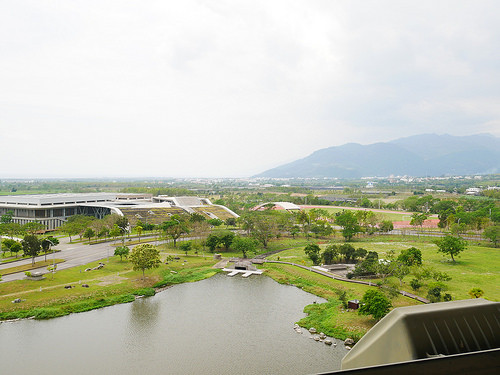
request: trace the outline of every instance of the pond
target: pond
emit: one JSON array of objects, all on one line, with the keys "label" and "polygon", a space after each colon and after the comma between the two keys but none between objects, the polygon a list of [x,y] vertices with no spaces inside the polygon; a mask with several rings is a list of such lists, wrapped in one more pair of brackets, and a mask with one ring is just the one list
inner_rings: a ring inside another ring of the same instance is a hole
[{"label": "pond", "polygon": [[44,321],[29,320],[0,324],[0,364],[3,374],[90,374],[138,374],[142,372],[158,374],[308,374],[340,369],[340,360],[347,352],[341,342],[335,347],[311,340],[308,331],[298,335],[293,329],[293,324],[304,316],[303,307],[321,299],[294,287],[282,285],[265,276],[252,276],[246,279],[236,276],[231,278],[222,273],[200,282],[177,285],[149,298],[139,299],[135,302]]}]

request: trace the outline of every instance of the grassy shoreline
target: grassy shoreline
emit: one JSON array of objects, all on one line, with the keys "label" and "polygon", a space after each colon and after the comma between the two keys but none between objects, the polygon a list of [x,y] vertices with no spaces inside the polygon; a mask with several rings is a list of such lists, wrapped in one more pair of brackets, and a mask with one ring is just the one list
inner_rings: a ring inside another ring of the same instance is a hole
[{"label": "grassy shoreline", "polygon": [[[306,305],[303,311],[309,315],[297,322],[301,326],[307,329],[314,327],[320,332],[344,340],[349,337],[357,341],[377,322],[368,316],[361,315],[354,311],[344,309],[338,297],[339,293],[346,292],[348,299],[361,299],[362,295],[371,287],[359,284],[347,283],[329,278],[291,265],[271,263],[267,263],[262,267],[266,269],[266,274],[279,283],[294,286],[329,301],[325,303]],[[398,307],[419,304],[417,301],[397,295],[392,302],[394,307]]]},{"label": "grassy shoreline", "polygon": [[[151,296],[169,286],[181,283],[198,281],[215,275],[219,270],[213,269],[214,260],[188,256],[177,262],[172,262],[168,265],[162,264],[160,268],[148,271],[146,279],[142,280],[142,272],[132,270],[132,265],[125,261],[120,261],[118,257],[112,257],[103,269],[83,273],[81,270],[95,266],[99,262],[94,262],[83,266],[56,272],[54,279],[49,278],[39,281],[21,280],[0,284],[0,321],[32,318],[37,319],[44,319],[53,318],[75,313],[88,311],[117,304],[132,302],[137,298],[143,296]],[[11,303],[15,298],[20,298],[22,303]],[[81,287],[85,284],[90,287]]]}]

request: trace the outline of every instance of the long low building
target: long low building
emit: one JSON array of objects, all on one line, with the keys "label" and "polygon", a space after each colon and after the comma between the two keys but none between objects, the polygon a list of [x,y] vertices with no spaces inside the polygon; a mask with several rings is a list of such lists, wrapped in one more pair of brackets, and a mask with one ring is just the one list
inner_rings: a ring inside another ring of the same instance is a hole
[{"label": "long low building", "polygon": [[172,197],[162,196],[154,197],[150,194],[116,193],[64,193],[56,194],[18,195],[0,196],[0,215],[6,215],[9,211],[13,213],[12,221],[21,224],[35,221],[40,222],[49,230],[56,229],[66,222],[68,218],[74,215],[87,215],[100,218],[113,213],[128,217],[131,224],[135,224],[138,221],[157,224],[167,220],[172,214],[186,213],[190,214],[197,212],[208,218],[217,218],[224,220],[230,217],[238,218],[237,214],[222,205],[213,205],[207,198],[189,197]]}]

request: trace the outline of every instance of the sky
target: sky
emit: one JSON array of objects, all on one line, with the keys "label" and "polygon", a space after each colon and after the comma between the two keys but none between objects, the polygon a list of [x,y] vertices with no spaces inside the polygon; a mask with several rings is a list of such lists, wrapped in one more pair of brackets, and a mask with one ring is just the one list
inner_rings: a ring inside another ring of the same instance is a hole
[{"label": "sky", "polygon": [[0,0],[0,178],[86,177],[246,177],[303,157],[322,148],[353,142],[368,144],[424,133],[463,135],[486,133],[500,137],[500,1],[449,1],[263,0],[208,0],[204,1],[56,0]]}]

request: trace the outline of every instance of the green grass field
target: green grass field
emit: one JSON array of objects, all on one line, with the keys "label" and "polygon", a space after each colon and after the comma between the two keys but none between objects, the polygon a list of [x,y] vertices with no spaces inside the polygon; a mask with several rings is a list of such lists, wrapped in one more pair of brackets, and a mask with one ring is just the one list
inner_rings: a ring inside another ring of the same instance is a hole
[{"label": "green grass field", "polygon": [[[490,300],[496,301],[500,300],[500,255],[500,251],[492,247],[471,245],[458,257],[455,263],[451,262],[451,258],[437,252],[437,246],[428,240],[411,237],[380,236],[373,238],[366,238],[350,243],[356,248],[361,247],[369,251],[377,251],[380,258],[385,258],[389,250],[394,250],[398,254],[403,250],[411,247],[415,247],[421,250],[423,258],[423,265],[432,267],[438,271],[445,272],[451,276],[452,280],[445,283],[448,287],[447,293],[451,294],[454,299],[464,299],[471,298],[468,294],[469,290],[475,287],[481,288],[485,293],[483,297]],[[313,262],[304,254],[303,247],[297,247],[271,256],[267,259],[286,261],[310,266]],[[403,279],[404,283],[400,289],[414,292],[409,286],[409,282],[414,277],[410,274]],[[424,287],[416,293],[425,297],[428,290]],[[392,281],[399,283],[393,277]],[[326,244],[320,246],[324,248]]]},{"label": "green grass field", "polygon": [[[142,280],[142,271],[133,271],[131,263],[116,256],[110,258],[109,262],[104,259],[105,267],[99,270],[84,272],[86,268],[95,267],[99,262],[95,262],[82,266],[56,272],[53,279],[49,274],[45,279],[40,281],[21,280],[0,284],[0,319],[11,319],[17,317],[25,317],[25,313],[37,308],[48,308],[59,310],[56,316],[63,312],[77,312],[116,303],[129,302],[130,297],[135,291],[154,286],[159,283],[163,283],[162,286],[178,283],[178,278],[181,282],[198,280],[212,275],[216,272],[211,268],[214,263],[213,259],[194,256],[182,256],[180,261],[171,262],[167,265],[163,264],[158,268],[146,271],[146,279]],[[24,302],[15,304],[10,301],[20,297]],[[65,289],[66,284],[74,286],[70,289]],[[81,284],[88,284],[90,288],[83,288]],[[166,258],[167,254],[162,254],[162,259]]]}]

